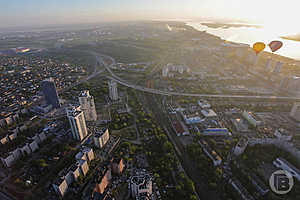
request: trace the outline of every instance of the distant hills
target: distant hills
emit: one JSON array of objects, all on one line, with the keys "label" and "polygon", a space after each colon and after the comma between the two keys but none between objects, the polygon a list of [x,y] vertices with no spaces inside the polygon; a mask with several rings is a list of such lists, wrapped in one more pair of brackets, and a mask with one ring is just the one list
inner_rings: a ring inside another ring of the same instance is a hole
[{"label": "distant hills", "polygon": [[233,28],[248,27],[260,28],[262,27],[258,25],[244,24],[239,24],[231,23],[233,24],[227,23],[201,23],[201,24],[210,28],[220,28],[224,29]]},{"label": "distant hills", "polygon": [[296,41],[300,42],[300,32],[299,34],[288,36],[282,36],[281,38],[283,39]]}]

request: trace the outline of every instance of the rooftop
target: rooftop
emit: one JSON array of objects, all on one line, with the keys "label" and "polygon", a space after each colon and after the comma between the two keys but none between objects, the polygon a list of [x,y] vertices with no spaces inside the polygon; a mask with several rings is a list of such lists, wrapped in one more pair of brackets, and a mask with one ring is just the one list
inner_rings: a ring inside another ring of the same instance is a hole
[{"label": "rooftop", "polygon": [[103,128],[99,130],[96,130],[95,135],[93,136],[97,137],[101,137],[107,130],[108,132],[108,128]]},{"label": "rooftop", "polygon": [[79,97],[90,97],[90,95],[89,90],[84,90],[80,92]]}]

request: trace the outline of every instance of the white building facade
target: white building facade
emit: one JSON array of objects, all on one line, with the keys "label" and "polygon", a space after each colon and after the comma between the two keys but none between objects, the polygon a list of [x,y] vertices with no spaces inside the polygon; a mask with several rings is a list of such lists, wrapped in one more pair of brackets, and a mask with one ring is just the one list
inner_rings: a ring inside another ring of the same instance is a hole
[{"label": "white building facade", "polygon": [[68,119],[69,119],[70,124],[72,133],[72,137],[76,140],[82,141],[88,134],[87,130],[86,125],[85,119],[83,111],[81,111],[80,106],[72,106],[72,107],[66,109]]},{"label": "white building facade", "polygon": [[113,101],[117,101],[119,99],[118,95],[117,84],[114,80],[112,80],[108,82],[109,90],[109,98]]},{"label": "white building facade", "polygon": [[88,90],[85,90],[81,92],[79,96],[79,101],[81,108],[81,109],[84,113],[84,114],[86,121],[96,121],[97,119],[97,115],[94,100],[93,96],[91,96]]}]

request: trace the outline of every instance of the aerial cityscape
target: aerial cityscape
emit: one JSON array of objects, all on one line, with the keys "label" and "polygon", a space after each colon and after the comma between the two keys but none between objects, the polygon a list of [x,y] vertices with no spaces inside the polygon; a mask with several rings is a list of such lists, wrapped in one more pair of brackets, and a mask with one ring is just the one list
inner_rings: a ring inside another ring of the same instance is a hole
[{"label": "aerial cityscape", "polygon": [[[147,1],[130,0],[127,5],[120,1],[91,1],[89,6],[79,0],[74,1],[66,0],[52,2],[26,1],[21,0],[19,6],[13,2],[5,2],[0,15],[0,50],[0,200],[188,200],[300,200],[300,43],[298,38],[300,30],[288,32],[287,23],[295,24],[287,20],[292,16],[289,10],[284,10],[286,18],[271,17],[259,11],[267,9],[268,4],[263,2],[256,17],[250,16],[248,10],[258,4],[258,0],[243,5],[237,0],[221,1],[209,0],[180,2],[176,0],[169,6],[165,0],[151,4]],[[269,8],[278,11],[282,8],[294,10],[298,4],[288,0],[284,3],[275,3]],[[278,20],[285,29],[265,37],[269,32],[270,19]],[[19,15],[21,5],[24,9],[24,16]],[[235,13],[226,11],[231,6],[232,11],[241,10]]]}]

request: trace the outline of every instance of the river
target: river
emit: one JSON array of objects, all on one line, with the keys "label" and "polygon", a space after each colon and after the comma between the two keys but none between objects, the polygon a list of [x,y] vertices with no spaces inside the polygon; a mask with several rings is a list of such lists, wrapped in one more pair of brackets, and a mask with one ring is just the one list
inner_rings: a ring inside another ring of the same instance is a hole
[{"label": "river", "polygon": [[[283,30],[279,30],[272,28],[264,26],[260,28],[254,27],[241,27],[219,28],[210,28],[200,23],[204,22],[187,22],[186,24],[195,28],[200,31],[206,31],[206,32],[222,38],[222,39],[227,40],[233,42],[248,44],[251,46],[256,42],[263,42],[267,44],[274,40],[279,40],[283,42],[283,47],[276,52],[277,54],[298,60],[300,60],[300,42],[285,39],[281,39],[280,36],[285,36],[294,33],[287,33]],[[270,52],[269,46],[265,48],[266,51]],[[214,22],[209,22],[212,23]]]}]

